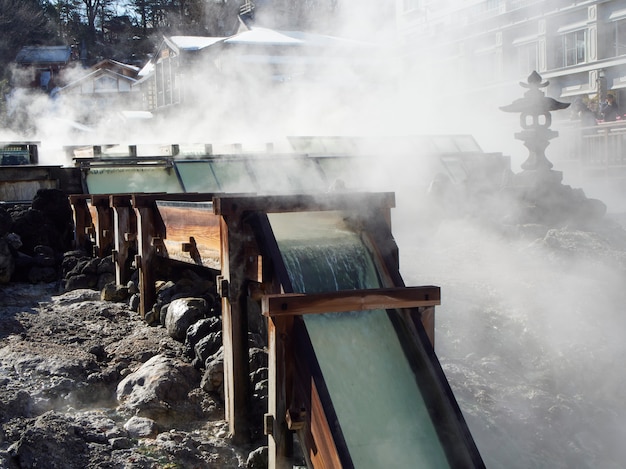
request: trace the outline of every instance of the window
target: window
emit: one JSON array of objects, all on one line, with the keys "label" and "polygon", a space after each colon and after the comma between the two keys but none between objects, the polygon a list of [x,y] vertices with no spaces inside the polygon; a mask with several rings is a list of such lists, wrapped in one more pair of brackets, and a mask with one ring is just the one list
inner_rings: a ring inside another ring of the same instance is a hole
[{"label": "window", "polygon": [[622,19],[614,22],[614,50],[615,56],[619,56],[626,55],[626,19]]},{"label": "window", "polygon": [[555,67],[563,67],[575,65],[583,63],[586,61],[586,30],[577,30],[561,36],[560,41],[557,45],[555,63]]},{"label": "window", "polygon": [[406,12],[417,10],[422,6],[422,0],[403,0],[403,11]]},{"label": "window", "polygon": [[517,47],[518,65],[518,71],[519,75],[525,76],[538,69],[537,52],[537,43],[534,42],[521,45]]},{"label": "window", "polygon": [[109,76],[103,76],[96,79],[94,83],[94,92],[103,92],[118,91],[118,85],[117,80]]}]

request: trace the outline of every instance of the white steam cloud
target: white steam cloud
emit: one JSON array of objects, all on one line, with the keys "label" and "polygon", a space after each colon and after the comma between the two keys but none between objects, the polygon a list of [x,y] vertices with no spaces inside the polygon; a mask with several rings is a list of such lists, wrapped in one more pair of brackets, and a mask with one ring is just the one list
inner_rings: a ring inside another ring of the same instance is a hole
[{"label": "white steam cloud", "polygon": [[[524,227],[535,235],[508,237],[485,227],[479,218],[446,219],[427,209],[425,176],[430,171],[420,153],[394,150],[394,138],[389,138],[389,148],[376,148],[379,155],[368,172],[359,176],[361,184],[376,190],[397,190],[399,195],[392,229],[400,247],[402,273],[408,285],[432,284],[442,286],[442,305],[437,308],[436,349],[488,467],[621,467],[626,460],[624,382],[619,363],[624,353],[626,262],[622,253],[603,241],[603,236],[581,231],[547,233],[542,227]],[[11,101],[14,118],[30,123],[22,134],[3,134],[2,139],[42,140],[41,163],[71,164],[60,149],[65,145],[116,143],[235,143],[276,141],[294,135],[398,136],[440,134],[472,134],[484,150],[512,156],[512,168],[516,173],[528,152],[512,135],[519,130],[518,117],[498,110],[523,95],[524,89],[494,93],[478,99],[441,86],[442,73],[425,51],[423,65],[407,64],[396,57],[392,42],[377,43],[354,68],[351,60],[325,61],[323,80],[319,73],[307,81],[294,76],[277,86],[244,67],[217,80],[214,61],[195,74],[201,79],[182,111],[140,122],[124,121],[116,111],[91,116],[88,131],[80,125],[81,108],[72,103],[16,91]],[[375,15],[350,22],[336,32],[362,40]],[[562,147],[556,140],[545,152],[550,160],[558,161]],[[400,158],[386,159],[390,153],[404,155]],[[409,65],[420,73],[406,74]],[[458,80],[474,71],[464,69]],[[565,183],[574,178],[566,172]],[[394,34],[383,34],[385,41]]]}]

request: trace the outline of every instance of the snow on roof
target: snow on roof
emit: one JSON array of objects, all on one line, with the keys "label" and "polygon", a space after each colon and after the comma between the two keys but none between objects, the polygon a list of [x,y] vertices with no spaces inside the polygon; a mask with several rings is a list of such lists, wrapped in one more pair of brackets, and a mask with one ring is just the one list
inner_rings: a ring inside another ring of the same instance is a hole
[{"label": "snow on roof", "polygon": [[228,44],[255,44],[278,45],[284,45],[288,44],[297,45],[305,43],[300,39],[296,38],[282,32],[263,28],[253,28],[226,39],[224,42]]},{"label": "snow on roof", "polygon": [[320,46],[337,46],[341,45],[360,46],[372,46],[370,44],[350,39],[310,33],[299,31],[279,31],[258,27],[254,27],[249,30],[238,34],[223,41],[228,44],[254,44],[277,45],[299,45]]},{"label": "snow on roof", "polygon": [[108,69],[98,69],[92,71],[68,84],[61,89],[61,91],[73,88],[85,81],[89,79],[95,78],[102,75],[109,75],[121,80],[130,82],[132,84],[138,81],[137,79],[120,74]]},{"label": "snow on roof", "polygon": [[150,59],[138,73],[138,77],[145,77],[150,75],[154,70],[154,62]]},{"label": "snow on roof", "polygon": [[189,50],[200,50],[204,48],[212,45],[223,40],[223,37],[214,37],[192,36],[171,36],[169,38],[175,46],[180,49]]},{"label": "snow on roof", "polygon": [[131,70],[137,72],[141,69],[140,68],[136,66],[124,63],[111,59],[104,59],[99,62],[95,65],[90,68],[97,69],[104,68],[104,67],[107,63],[113,65],[123,68]]}]

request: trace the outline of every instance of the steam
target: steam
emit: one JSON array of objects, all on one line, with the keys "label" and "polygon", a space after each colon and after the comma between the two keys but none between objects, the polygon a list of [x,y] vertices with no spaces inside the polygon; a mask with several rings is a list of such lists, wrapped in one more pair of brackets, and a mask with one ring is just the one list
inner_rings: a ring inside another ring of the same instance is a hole
[{"label": "steam", "polygon": [[[606,241],[611,233],[594,234],[573,229],[569,239],[566,230],[548,232],[546,227],[520,227],[527,235],[511,237],[485,226],[483,218],[447,218],[431,206],[425,195],[432,169],[421,148],[398,148],[399,136],[468,134],[474,136],[485,151],[509,154],[516,173],[528,152],[513,135],[519,130],[518,117],[498,110],[521,96],[524,90],[518,87],[475,98],[441,84],[446,75],[425,50],[419,73],[405,74],[406,64],[394,60],[393,35],[384,30],[381,38],[364,34],[376,16],[365,16],[338,29],[339,34],[364,42],[355,46],[359,60],[323,58],[322,65],[302,73],[316,72],[304,80],[303,75],[285,76],[281,85],[268,81],[264,67],[234,67],[217,81],[216,60],[210,60],[194,74],[200,78],[182,111],[141,121],[123,119],[118,108],[86,115],[78,102],[15,90],[11,98],[12,114],[21,131],[0,135],[4,139],[42,140],[40,157],[42,164],[70,164],[61,149],[65,145],[116,143],[237,143],[283,141],[286,136],[333,135],[384,137],[385,146],[365,144],[358,152],[371,155],[366,170],[353,177],[362,188],[398,191],[397,207],[394,211],[393,231],[400,247],[401,270],[407,285],[435,284],[442,287],[442,305],[437,308],[436,349],[488,467],[620,467],[625,459],[624,379],[618,365],[626,350],[623,334],[626,318],[623,314],[626,258]],[[545,153],[559,171],[568,151],[555,139]],[[565,172],[564,181],[586,190],[590,181]],[[480,205],[471,212],[485,214],[489,208]]]}]

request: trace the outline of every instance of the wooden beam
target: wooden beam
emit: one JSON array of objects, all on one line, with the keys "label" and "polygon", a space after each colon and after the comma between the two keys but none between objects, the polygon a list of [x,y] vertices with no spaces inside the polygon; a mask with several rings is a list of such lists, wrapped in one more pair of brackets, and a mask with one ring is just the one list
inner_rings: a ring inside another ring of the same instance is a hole
[{"label": "wooden beam", "polygon": [[223,216],[252,211],[271,213],[313,211],[346,210],[360,211],[383,207],[390,208],[395,207],[395,194],[391,192],[372,193],[368,192],[352,192],[348,193],[298,194],[293,195],[277,196],[216,196],[213,201],[215,213]]},{"label": "wooden beam", "polygon": [[69,196],[70,205],[72,209],[75,229],[74,232],[74,248],[86,250],[90,243],[89,231],[93,229],[93,223],[87,203],[87,199],[91,196],[83,194],[73,194]]},{"label": "wooden beam", "polygon": [[91,204],[96,210],[97,218],[95,223],[96,229],[96,255],[99,257],[104,257],[108,254],[109,250],[113,248],[114,242],[114,217],[113,212],[110,206],[109,195],[99,195],[93,194],[91,198]]},{"label": "wooden beam", "polygon": [[131,276],[130,270],[127,266],[127,261],[129,256],[130,246],[133,241],[129,239],[129,235],[136,235],[137,229],[136,216],[132,208],[130,195],[110,195],[110,205],[114,213],[115,247],[115,253],[114,257],[116,273],[116,283],[119,285],[126,285]]},{"label": "wooden beam", "polygon": [[378,309],[399,309],[440,305],[440,288],[435,286],[414,287],[356,290],[307,294],[290,294],[264,295],[262,302],[262,313],[267,317],[275,317],[295,315],[356,311]]},{"label": "wooden beam", "polygon": [[243,235],[242,219],[238,217],[220,217],[221,269],[223,278],[227,286],[226,291],[222,291],[222,335],[224,351],[224,371],[225,415],[233,441],[240,443],[245,443],[249,441],[249,427],[248,423],[249,407],[249,373],[247,303],[247,282],[245,278],[245,245],[247,241]]}]

